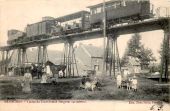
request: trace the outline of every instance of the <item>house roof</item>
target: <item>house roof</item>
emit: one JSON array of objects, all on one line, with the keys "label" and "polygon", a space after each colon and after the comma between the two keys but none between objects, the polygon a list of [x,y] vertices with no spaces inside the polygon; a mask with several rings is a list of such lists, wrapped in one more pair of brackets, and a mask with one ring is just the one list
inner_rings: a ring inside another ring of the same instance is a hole
[{"label": "house roof", "polygon": [[59,22],[64,22],[75,19],[82,17],[82,14],[86,14],[90,12],[86,11],[82,10],[84,11],[80,11],[75,13],[70,14],[60,17],[56,18],[55,20]]},{"label": "house roof", "polygon": [[[92,8],[102,7],[103,6],[103,2],[95,5],[90,6],[86,7],[91,9]],[[120,2],[122,0],[111,0],[106,2],[105,1],[105,5],[107,5],[113,3]]]},{"label": "house roof", "polygon": [[[123,1],[127,2],[134,1],[138,1],[136,0],[109,0],[111,1],[106,1],[105,4],[106,6],[111,5],[117,3],[119,3]],[[95,5],[90,6],[86,7],[92,9],[94,8],[103,7],[103,2],[100,3]],[[150,1],[148,0],[139,0],[142,1]]]},{"label": "house roof", "polygon": [[102,48],[91,45],[92,44],[87,45],[81,44],[83,45],[79,45],[85,50],[86,54],[87,52],[89,56],[90,55],[92,57],[102,57],[103,53],[103,52]]}]

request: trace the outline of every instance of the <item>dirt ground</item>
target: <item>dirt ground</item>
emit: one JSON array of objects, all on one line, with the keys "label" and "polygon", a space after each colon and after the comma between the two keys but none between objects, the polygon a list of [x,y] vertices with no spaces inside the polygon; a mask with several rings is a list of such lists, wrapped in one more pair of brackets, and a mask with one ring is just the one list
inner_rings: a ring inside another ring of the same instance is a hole
[{"label": "dirt ground", "polygon": [[101,81],[102,82],[102,86],[99,90],[95,90],[94,92],[79,88],[80,84],[80,78],[68,79],[62,79],[58,82],[60,83],[53,84],[47,83],[49,84],[32,83],[32,91],[30,94],[26,94],[22,92],[21,81],[21,77],[1,77],[0,80],[0,99],[51,99],[78,99],[85,100],[83,99],[94,100],[159,100],[167,102],[169,102],[169,86],[167,85],[154,85],[159,83],[158,82],[144,78],[138,78],[138,92],[128,91],[124,88],[119,90],[116,86],[115,80],[114,79],[106,78]]}]

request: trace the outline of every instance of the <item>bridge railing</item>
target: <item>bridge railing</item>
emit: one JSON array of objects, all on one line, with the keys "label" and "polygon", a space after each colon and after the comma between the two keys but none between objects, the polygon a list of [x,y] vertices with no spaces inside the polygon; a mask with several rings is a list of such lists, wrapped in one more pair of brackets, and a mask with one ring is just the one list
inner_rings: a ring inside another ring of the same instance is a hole
[{"label": "bridge railing", "polygon": [[170,17],[170,7],[160,7],[156,8],[155,12],[155,16],[156,18],[165,17]]}]

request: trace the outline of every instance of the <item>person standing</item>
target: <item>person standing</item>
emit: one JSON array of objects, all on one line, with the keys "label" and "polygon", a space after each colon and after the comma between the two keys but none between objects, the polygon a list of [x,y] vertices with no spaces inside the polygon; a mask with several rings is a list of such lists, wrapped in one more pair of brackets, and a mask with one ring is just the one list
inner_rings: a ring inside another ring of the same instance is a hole
[{"label": "person standing", "polygon": [[47,83],[47,76],[44,72],[41,79],[41,83]]},{"label": "person standing", "polygon": [[121,88],[121,84],[122,80],[121,74],[118,74],[117,77],[117,87],[120,88]]},{"label": "person standing", "polygon": [[32,76],[29,70],[26,70],[26,72],[23,77],[23,80],[21,85],[22,87],[22,91],[25,93],[30,93],[31,92],[31,88]]},{"label": "person standing", "polygon": [[52,73],[49,65],[46,66],[46,70],[47,76],[48,74],[51,78],[53,75]]},{"label": "person standing", "polygon": [[132,80],[132,88],[136,93],[137,89],[137,86],[138,82],[136,76],[134,76]]}]

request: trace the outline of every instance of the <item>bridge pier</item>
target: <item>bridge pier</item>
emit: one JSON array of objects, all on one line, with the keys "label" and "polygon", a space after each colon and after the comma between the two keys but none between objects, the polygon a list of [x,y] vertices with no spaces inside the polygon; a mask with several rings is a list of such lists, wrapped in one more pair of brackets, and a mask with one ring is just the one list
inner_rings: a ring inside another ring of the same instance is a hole
[{"label": "bridge pier", "polygon": [[18,50],[18,55],[17,64],[18,72],[17,70],[18,75],[21,75],[21,71],[20,67],[22,66],[21,63],[22,60],[21,59],[22,49],[20,47]]},{"label": "bridge pier", "polygon": [[42,63],[42,47],[40,46],[38,46],[38,58],[37,62],[38,64]]},{"label": "bridge pier", "polygon": [[2,72],[2,68],[3,70],[2,65],[2,54],[3,56],[2,52],[4,51],[1,51],[1,55],[0,62],[0,75]]},{"label": "bridge pier", "polygon": [[47,45],[41,45],[39,46],[38,47],[38,58],[37,63],[40,64],[44,65],[46,61],[47,53]]},{"label": "bridge pier", "polygon": [[106,71],[106,74],[110,76],[111,76],[112,71],[113,59],[113,44],[114,42],[112,37],[110,36],[107,37],[106,48],[105,57],[105,61],[106,67],[105,65],[106,69],[105,67]]},{"label": "bridge pier", "polygon": [[26,54],[26,48],[22,48],[22,59],[21,64],[23,68],[23,72],[25,72],[25,66]]},{"label": "bridge pier", "polygon": [[117,43],[117,35],[109,34],[111,35],[108,35],[106,44],[105,57],[105,62],[106,66],[105,67],[107,75],[112,76],[112,73],[115,78],[116,74],[116,71],[121,71],[120,62],[119,53]]},{"label": "bridge pier", "polygon": [[42,60],[43,66],[46,62],[47,56],[47,46],[45,45],[43,45],[43,49],[42,52],[43,54],[42,57],[43,55]]},{"label": "bridge pier", "polygon": [[22,52],[20,51],[22,51],[20,47],[18,50],[18,54],[17,65],[19,68],[21,65],[21,56]]},{"label": "bridge pier", "polygon": [[47,67],[46,69],[45,64],[47,60],[48,55],[47,52],[47,45],[43,45],[42,56],[42,64],[44,68],[44,71],[47,72]]},{"label": "bridge pier", "polygon": [[[18,72],[19,74],[17,75],[23,75],[21,74],[25,73],[25,67],[26,53],[26,48],[20,48],[18,49],[18,53],[17,66],[19,71]],[[21,70],[21,68],[22,68],[22,69]]]},{"label": "bridge pier", "polygon": [[[73,46],[74,42],[70,40],[67,40],[64,44],[64,63],[66,66],[66,75],[62,75],[65,77],[69,77],[73,76],[74,78],[75,74],[75,70],[76,62],[75,57],[74,50]],[[77,68],[76,66],[76,70],[78,70]],[[78,71],[77,72],[78,75]]]},{"label": "bridge pier", "polygon": [[9,61],[8,63],[9,54],[9,50],[6,50],[6,59],[5,70],[5,74],[9,73],[8,72],[8,67],[9,63],[8,65]]},{"label": "bridge pier", "polygon": [[5,51],[3,51],[5,50],[1,51],[1,57],[2,55],[1,60],[1,73],[4,74],[5,73],[4,69],[4,65],[5,55]]}]

